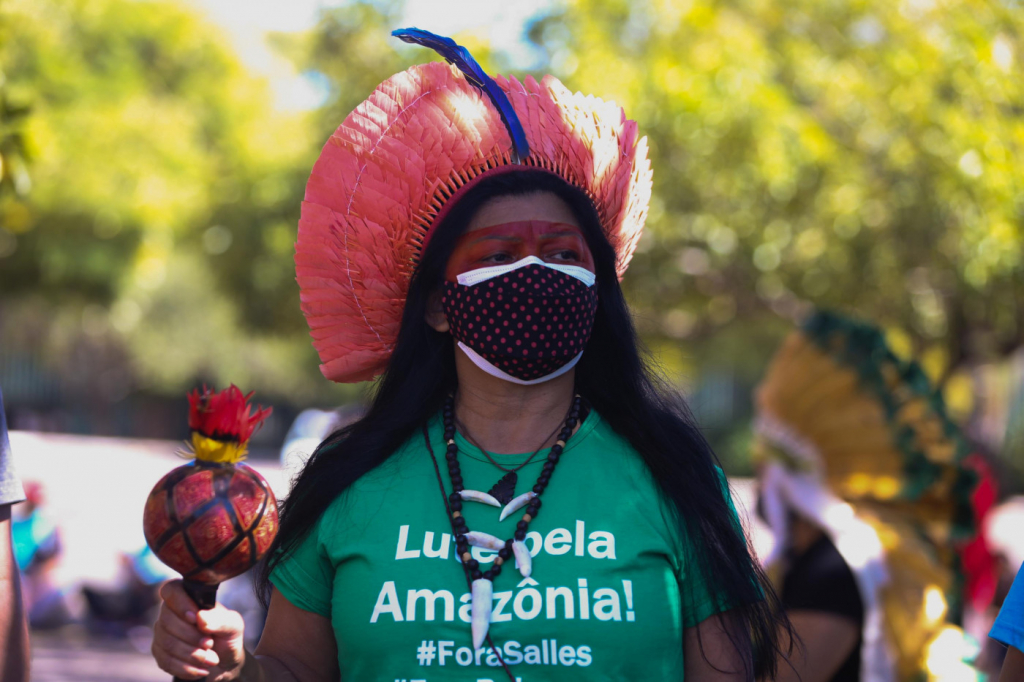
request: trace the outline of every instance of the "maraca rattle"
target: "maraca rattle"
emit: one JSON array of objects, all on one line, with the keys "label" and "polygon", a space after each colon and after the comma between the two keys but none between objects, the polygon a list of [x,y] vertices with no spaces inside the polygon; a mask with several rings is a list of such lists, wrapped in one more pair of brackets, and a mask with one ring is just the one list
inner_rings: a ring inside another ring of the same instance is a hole
[{"label": "maraca rattle", "polygon": [[265,479],[257,472],[240,461],[246,457],[248,439],[273,409],[260,407],[253,413],[248,401],[252,394],[244,395],[235,385],[223,391],[195,390],[189,394],[192,462],[174,469],[157,483],[147,499],[143,519],[146,542],[160,560],[182,575],[184,588],[200,610],[214,608],[218,584],[244,572],[263,557],[275,537],[278,527],[277,502]]}]

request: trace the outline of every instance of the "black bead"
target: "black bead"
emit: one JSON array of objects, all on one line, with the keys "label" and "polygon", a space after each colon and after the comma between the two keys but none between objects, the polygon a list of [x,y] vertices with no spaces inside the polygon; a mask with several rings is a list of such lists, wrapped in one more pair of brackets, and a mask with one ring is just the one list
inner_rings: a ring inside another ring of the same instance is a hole
[{"label": "black bead", "polygon": [[446,458],[449,463],[449,464],[454,462],[457,461],[457,452],[454,452],[450,451],[446,453]]},{"label": "black bead", "polygon": [[538,497],[534,497],[536,498],[531,499],[529,503],[528,502],[528,506],[535,509],[539,509],[542,505],[542,500]]},{"label": "black bead", "polygon": [[[463,548],[468,546],[468,541],[465,535],[461,533],[457,533],[455,538],[457,547],[463,547]],[[460,550],[460,554],[462,553]]]},{"label": "black bead", "polygon": [[520,520],[517,524],[517,530],[521,530],[524,531],[528,529],[528,522]]},{"label": "black bead", "polygon": [[488,570],[481,575],[485,579],[493,581],[494,577],[493,570]]},{"label": "black bead", "polygon": [[532,489],[534,493],[538,494],[539,495],[543,493],[545,486],[542,485],[538,483],[538,484],[534,485]]},{"label": "black bead", "polygon": [[454,511],[461,511],[462,509],[462,502],[460,501],[450,502],[451,509]]},{"label": "black bead", "polygon": [[511,555],[511,551],[507,546],[498,551],[498,555],[504,560],[508,559]]},{"label": "black bead", "polygon": [[516,540],[521,541],[525,540],[526,535],[526,531],[524,530],[517,530],[514,536]]},{"label": "black bead", "polygon": [[474,570],[471,574],[473,580],[477,580],[482,578],[483,574],[478,570]]},{"label": "black bead", "polygon": [[491,575],[491,579],[492,579],[500,574],[502,569],[502,566],[495,564],[488,571]]},{"label": "black bead", "polygon": [[572,435],[572,429],[568,429],[562,431],[559,436],[560,440],[568,442]]},{"label": "black bead", "polygon": [[460,516],[454,519],[454,524],[457,531],[462,532],[466,532],[467,526],[464,518]]},{"label": "black bead", "polygon": [[527,511],[532,517],[536,517],[539,512],[539,505],[531,505],[533,504],[527,506]]},{"label": "black bead", "polygon": [[466,562],[467,567],[471,570],[476,570],[479,566],[479,562],[475,559],[471,559]]},{"label": "black bead", "polygon": [[576,428],[575,427],[577,423],[577,419],[573,418],[569,418],[571,419],[567,420],[566,425],[567,429],[572,430],[570,429]]},{"label": "black bead", "polygon": [[505,548],[509,549],[509,551],[511,551],[512,545],[514,540],[510,538],[505,541]]},{"label": "black bead", "polygon": [[552,451],[548,456],[548,463],[554,464],[558,462],[560,458],[560,454],[556,452]]},{"label": "black bead", "polygon": [[457,502],[461,502],[462,499],[460,494],[456,492],[454,492],[449,495],[449,501],[453,503],[459,501]]},{"label": "black bead", "polygon": [[451,477],[452,485],[458,489],[462,489],[463,485],[463,480],[461,475],[456,474]]}]

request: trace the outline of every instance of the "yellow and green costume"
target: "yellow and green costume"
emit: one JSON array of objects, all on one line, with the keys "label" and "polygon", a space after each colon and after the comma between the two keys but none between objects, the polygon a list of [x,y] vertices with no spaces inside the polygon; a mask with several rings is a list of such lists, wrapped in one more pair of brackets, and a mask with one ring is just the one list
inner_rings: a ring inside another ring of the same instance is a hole
[{"label": "yellow and green costume", "polygon": [[775,549],[766,561],[771,566],[786,546],[788,511],[794,511],[822,527],[853,572],[864,607],[861,659],[861,680],[884,682],[946,677],[959,665],[959,632],[950,625],[959,611],[959,570],[953,541],[973,534],[969,497],[975,478],[960,462],[969,453],[958,429],[947,416],[943,402],[917,364],[899,359],[888,347],[879,329],[830,313],[818,312],[787,338],[773,360],[756,394],[755,449],[762,468],[761,482],[764,514],[776,537]]}]

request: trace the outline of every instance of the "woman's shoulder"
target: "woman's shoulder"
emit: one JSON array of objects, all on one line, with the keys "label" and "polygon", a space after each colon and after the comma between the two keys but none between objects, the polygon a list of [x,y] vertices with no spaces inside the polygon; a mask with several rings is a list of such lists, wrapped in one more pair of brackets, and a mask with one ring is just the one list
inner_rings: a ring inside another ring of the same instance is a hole
[{"label": "woman's shoulder", "polygon": [[345,527],[357,526],[360,519],[368,521],[379,513],[386,506],[405,496],[405,491],[419,489],[427,482],[434,486],[431,490],[436,494],[436,483],[426,450],[426,443],[422,428],[418,428],[379,465],[359,477],[328,505],[321,516],[320,525],[328,527],[333,531],[343,518]]},{"label": "woman's shoulder", "polygon": [[582,446],[588,451],[588,455],[601,458],[606,464],[621,473],[634,477],[641,477],[646,483],[653,483],[648,466],[642,455],[632,444],[627,437],[616,430],[607,419],[595,411],[588,418],[581,429],[590,427]]}]

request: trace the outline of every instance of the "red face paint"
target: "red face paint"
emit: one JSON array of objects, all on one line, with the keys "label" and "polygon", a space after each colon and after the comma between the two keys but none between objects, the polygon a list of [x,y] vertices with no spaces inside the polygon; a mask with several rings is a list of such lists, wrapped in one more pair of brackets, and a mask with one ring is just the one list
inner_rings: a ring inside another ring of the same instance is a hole
[{"label": "red face paint", "polygon": [[594,272],[593,257],[580,228],[569,224],[546,221],[518,221],[491,226],[467,232],[459,238],[447,264],[445,279],[453,283],[459,274],[481,268],[513,263],[529,256],[535,256],[548,263],[578,266]]}]

